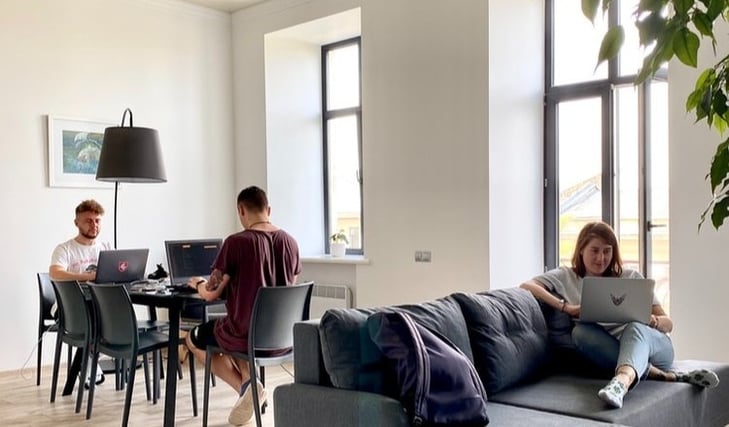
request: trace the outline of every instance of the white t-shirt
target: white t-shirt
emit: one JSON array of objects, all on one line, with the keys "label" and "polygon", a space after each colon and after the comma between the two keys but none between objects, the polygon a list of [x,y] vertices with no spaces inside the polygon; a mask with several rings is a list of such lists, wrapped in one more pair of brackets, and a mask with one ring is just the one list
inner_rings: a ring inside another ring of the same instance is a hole
[{"label": "white t-shirt", "polygon": [[51,261],[51,265],[57,265],[62,267],[67,271],[73,273],[84,273],[90,265],[96,266],[98,261],[99,253],[102,250],[107,250],[111,249],[110,243],[106,242],[101,243],[96,241],[91,245],[85,245],[78,243],[75,239],[71,239],[58,245],[52,253]]}]

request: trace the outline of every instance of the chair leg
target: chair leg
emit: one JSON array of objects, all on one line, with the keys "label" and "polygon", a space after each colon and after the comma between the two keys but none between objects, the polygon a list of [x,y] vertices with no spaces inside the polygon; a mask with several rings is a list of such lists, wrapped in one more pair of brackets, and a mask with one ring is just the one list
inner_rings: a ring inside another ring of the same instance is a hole
[{"label": "chair leg", "polygon": [[73,357],[72,350],[73,349],[71,345],[67,345],[68,349],[67,354],[68,352],[67,361],[67,375],[68,377],[71,373],[72,361]]},{"label": "chair leg", "polygon": [[60,355],[62,343],[61,331],[57,334],[56,348],[55,346],[53,369],[52,377],[51,392],[50,401],[51,403],[55,402],[58,378],[58,373],[60,361]]},{"label": "chair leg", "polygon": [[195,361],[194,354],[190,353],[186,362],[189,363],[189,372],[191,389],[191,393],[193,412],[193,416],[197,417],[198,413],[197,400],[197,395],[196,391],[197,389],[196,382],[195,365]]},{"label": "chair leg", "polygon": [[38,387],[40,385],[41,377],[41,362],[42,356],[43,334],[44,330],[43,329],[42,320],[39,325],[38,332],[38,340],[37,357],[36,382]]},{"label": "chair leg", "polygon": [[203,419],[202,426],[207,427],[208,421],[208,415],[209,395],[210,387],[211,367],[211,363],[212,355],[209,350],[206,353],[205,363],[204,380],[203,412]]},{"label": "chair leg", "polygon": [[251,387],[252,396],[254,413],[257,427],[262,427],[261,412],[261,403],[258,398],[258,383],[257,379],[255,363],[255,359],[248,360],[251,379],[249,387]]},{"label": "chair leg", "polygon": [[212,387],[215,387],[216,385],[216,379],[215,375],[211,372],[211,381]]},{"label": "chair leg", "polygon": [[[133,394],[134,381],[136,369],[129,369],[129,376],[125,399],[123,416],[122,423],[122,427],[127,427],[129,418],[130,410],[131,403]],[[133,355],[133,356],[129,361],[130,366],[136,367],[136,363],[137,355]]]},{"label": "chair leg", "polygon": [[[259,370],[259,376],[261,384],[265,387],[265,367],[260,365]],[[261,408],[261,414],[265,414],[268,403],[267,401],[262,403]]]},{"label": "chair leg", "polygon": [[[93,405],[93,400],[96,386],[95,381],[90,381],[90,387],[88,397],[87,410],[86,415],[86,419],[90,419],[92,411]],[[99,353],[95,350],[93,357],[91,369],[91,374],[92,378],[95,378],[98,369]],[[83,385],[80,386],[83,387]]]},{"label": "chair leg", "polygon": [[[88,372],[89,346],[88,343],[84,348],[82,352],[82,361],[81,368],[79,372],[79,382],[75,409],[75,413],[79,413],[81,408],[83,397],[85,379]],[[90,383],[95,383],[95,375],[90,378]]]},{"label": "chair leg", "polygon": [[149,378],[149,368],[148,357],[146,353],[144,353],[143,356],[143,367],[144,371],[145,385],[146,397],[148,401],[152,400],[150,385]]},{"label": "chair leg", "polygon": [[121,384],[121,370],[122,368],[120,359],[116,358],[114,358],[115,372],[115,389],[116,391],[120,391],[122,389]]},{"label": "chair leg", "polygon": [[177,366],[178,379],[181,380],[183,379],[183,374],[182,363],[180,359],[178,357],[178,368]]}]

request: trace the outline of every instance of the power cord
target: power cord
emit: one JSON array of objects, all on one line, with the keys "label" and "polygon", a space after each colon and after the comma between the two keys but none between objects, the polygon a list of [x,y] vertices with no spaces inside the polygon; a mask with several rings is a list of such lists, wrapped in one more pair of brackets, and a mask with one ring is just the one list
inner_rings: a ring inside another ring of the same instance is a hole
[{"label": "power cord", "polygon": [[[47,328],[41,335],[41,336],[31,349],[25,361],[21,367],[19,374],[23,379],[28,380],[32,379],[32,375],[26,377],[24,371],[28,366],[28,364],[34,354],[37,350],[39,345],[49,331]],[[56,319],[54,324],[48,326],[58,326],[58,320]]]}]

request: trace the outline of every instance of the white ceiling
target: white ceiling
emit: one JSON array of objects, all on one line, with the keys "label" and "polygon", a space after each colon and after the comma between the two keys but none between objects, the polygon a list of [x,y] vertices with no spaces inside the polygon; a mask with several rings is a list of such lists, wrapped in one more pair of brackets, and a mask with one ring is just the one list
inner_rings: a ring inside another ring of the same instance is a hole
[{"label": "white ceiling", "polygon": [[181,0],[183,1],[218,10],[228,12],[234,12],[256,4],[261,3],[267,0]]}]

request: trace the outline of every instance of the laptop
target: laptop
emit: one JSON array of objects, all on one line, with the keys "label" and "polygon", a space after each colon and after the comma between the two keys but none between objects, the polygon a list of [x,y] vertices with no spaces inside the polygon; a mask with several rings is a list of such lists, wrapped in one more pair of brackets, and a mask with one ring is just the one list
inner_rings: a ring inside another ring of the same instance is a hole
[{"label": "laptop", "polygon": [[97,266],[95,283],[129,283],[143,279],[146,267],[149,249],[118,249],[116,250],[102,250],[99,254]]},{"label": "laptop", "polygon": [[653,292],[655,283],[654,279],[638,279],[595,277],[585,277],[583,281],[580,321],[590,322],[623,323],[634,321],[649,324],[653,301]]},{"label": "laptop", "polygon": [[197,239],[195,240],[171,240],[165,241],[165,247],[170,276],[170,283],[173,288],[185,288],[188,281],[191,277],[201,276],[207,279],[212,271],[212,266],[217,256],[222,244],[222,239]]}]

